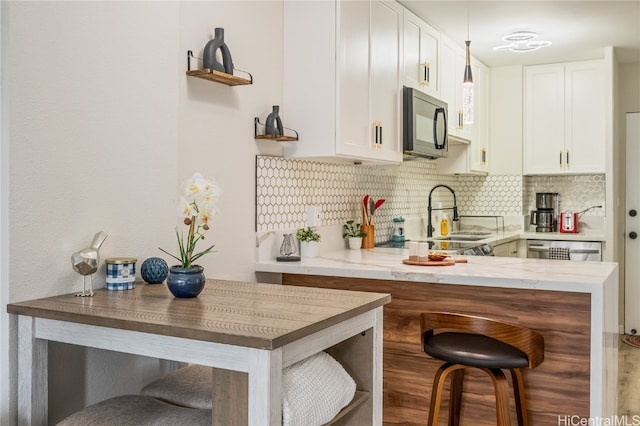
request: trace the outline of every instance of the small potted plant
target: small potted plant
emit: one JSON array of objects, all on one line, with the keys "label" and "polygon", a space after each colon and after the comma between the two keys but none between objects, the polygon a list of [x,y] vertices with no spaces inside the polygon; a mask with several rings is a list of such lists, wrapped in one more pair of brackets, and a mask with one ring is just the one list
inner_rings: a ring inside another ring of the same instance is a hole
[{"label": "small potted plant", "polygon": [[318,255],[319,245],[321,238],[320,234],[316,230],[311,227],[301,228],[297,230],[296,235],[297,240],[300,241],[300,251],[301,257],[315,257]]},{"label": "small potted plant", "polygon": [[367,234],[361,231],[360,224],[356,222],[354,225],[354,220],[348,220],[343,226],[343,238],[347,239],[350,249],[360,249],[362,244],[362,238],[366,236]]},{"label": "small potted plant", "polygon": [[187,228],[186,238],[183,233],[176,229],[178,248],[178,255],[173,254],[161,248],[159,249],[175,259],[180,263],[170,267],[167,279],[167,286],[173,295],[180,298],[195,297],[203,290],[205,283],[204,267],[194,263],[203,256],[212,252],[214,244],[200,251],[196,250],[196,246],[200,241],[205,239],[205,232],[210,229],[212,220],[216,213],[216,204],[222,191],[215,180],[206,178],[199,173],[194,173],[192,177],[184,183],[178,207],[179,216],[181,221]]}]

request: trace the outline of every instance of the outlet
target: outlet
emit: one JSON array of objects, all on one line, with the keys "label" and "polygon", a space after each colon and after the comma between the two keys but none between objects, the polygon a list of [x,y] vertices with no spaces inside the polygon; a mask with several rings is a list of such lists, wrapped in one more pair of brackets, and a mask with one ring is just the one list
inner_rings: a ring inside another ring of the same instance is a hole
[{"label": "outlet", "polygon": [[320,226],[321,223],[320,218],[320,214],[321,210],[319,206],[307,206],[306,213],[306,220],[307,226],[311,227],[315,227]]}]

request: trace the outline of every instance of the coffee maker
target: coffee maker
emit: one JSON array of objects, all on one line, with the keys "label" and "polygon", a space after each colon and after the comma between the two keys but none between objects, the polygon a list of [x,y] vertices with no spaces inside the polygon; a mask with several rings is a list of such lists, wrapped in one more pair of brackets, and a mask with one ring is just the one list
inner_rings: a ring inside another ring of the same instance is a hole
[{"label": "coffee maker", "polygon": [[530,224],[532,225],[536,225],[536,232],[556,232],[558,229],[558,193],[544,192],[546,193],[536,193],[536,210],[531,211]]}]

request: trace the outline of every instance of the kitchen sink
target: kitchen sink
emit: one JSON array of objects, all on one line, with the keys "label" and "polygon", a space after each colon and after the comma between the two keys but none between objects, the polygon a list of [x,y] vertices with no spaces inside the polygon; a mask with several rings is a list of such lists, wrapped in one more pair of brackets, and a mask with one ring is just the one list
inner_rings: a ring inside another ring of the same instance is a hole
[{"label": "kitchen sink", "polygon": [[486,236],[479,236],[459,235],[451,235],[453,236],[434,238],[434,240],[445,241],[478,241],[487,238]]}]

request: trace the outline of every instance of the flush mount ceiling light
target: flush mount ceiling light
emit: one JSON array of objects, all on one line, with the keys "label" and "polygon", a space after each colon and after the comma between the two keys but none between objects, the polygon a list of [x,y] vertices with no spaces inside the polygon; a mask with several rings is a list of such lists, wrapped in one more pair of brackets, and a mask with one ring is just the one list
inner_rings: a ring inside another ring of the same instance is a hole
[{"label": "flush mount ceiling light", "polygon": [[538,36],[535,32],[522,31],[509,34],[501,39],[510,43],[505,45],[494,47],[493,50],[498,51],[527,52],[535,51],[543,47],[551,46],[552,42],[548,41],[534,41]]}]

